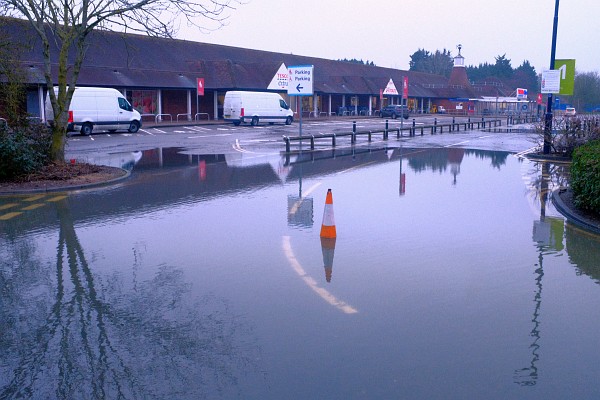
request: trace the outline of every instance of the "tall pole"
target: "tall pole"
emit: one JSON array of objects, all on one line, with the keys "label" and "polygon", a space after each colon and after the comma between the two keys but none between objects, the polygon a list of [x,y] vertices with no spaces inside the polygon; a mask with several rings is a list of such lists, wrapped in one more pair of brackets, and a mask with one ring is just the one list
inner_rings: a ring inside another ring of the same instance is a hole
[{"label": "tall pole", "polygon": [[[552,93],[548,93],[547,108],[545,116],[545,124],[544,135],[543,154],[549,154],[550,152],[552,137],[552,122],[553,118],[552,109],[553,98]],[[554,70],[555,64],[556,43],[558,22],[559,0],[556,0],[555,5],[555,11],[553,25],[553,31],[550,66],[550,70]]]}]

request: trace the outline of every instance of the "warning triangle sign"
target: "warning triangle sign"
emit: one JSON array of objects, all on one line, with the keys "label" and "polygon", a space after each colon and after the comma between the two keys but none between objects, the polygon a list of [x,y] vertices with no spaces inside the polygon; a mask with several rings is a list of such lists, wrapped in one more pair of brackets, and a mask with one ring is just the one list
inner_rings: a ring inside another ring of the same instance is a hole
[{"label": "warning triangle sign", "polygon": [[392,79],[390,79],[386,87],[383,92],[384,95],[398,95],[398,92],[394,83]]},{"label": "warning triangle sign", "polygon": [[275,74],[267,88],[269,90],[276,90],[287,91],[288,87],[288,70],[285,64],[282,63],[276,74]]}]

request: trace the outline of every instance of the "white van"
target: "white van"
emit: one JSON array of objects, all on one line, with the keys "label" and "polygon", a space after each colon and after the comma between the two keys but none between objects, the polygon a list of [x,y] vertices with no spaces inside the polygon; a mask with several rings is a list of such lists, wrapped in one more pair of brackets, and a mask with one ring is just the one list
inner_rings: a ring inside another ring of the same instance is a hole
[{"label": "white van", "polygon": [[277,93],[259,92],[229,91],[225,94],[224,105],[224,117],[225,121],[232,121],[237,127],[241,123],[250,122],[252,126],[257,125],[260,121],[272,123],[277,122],[285,122],[286,125],[290,125],[293,121],[293,112],[281,96]]},{"label": "white van", "polygon": [[[79,87],[75,89],[69,109],[69,118],[68,131],[78,131],[85,135],[89,135],[96,128],[113,132],[119,129],[126,130],[132,133],[137,132],[141,126],[141,114],[136,110],[134,110],[132,106],[118,90],[110,88]],[[51,124],[54,118],[53,109],[48,95],[45,104],[46,119],[47,123]]]}]

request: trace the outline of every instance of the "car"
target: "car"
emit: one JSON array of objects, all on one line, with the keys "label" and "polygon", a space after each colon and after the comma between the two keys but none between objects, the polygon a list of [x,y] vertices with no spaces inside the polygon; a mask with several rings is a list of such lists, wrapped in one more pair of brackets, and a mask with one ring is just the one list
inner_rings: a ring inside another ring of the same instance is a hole
[{"label": "car", "polygon": [[405,119],[409,119],[409,113],[408,109],[406,105],[389,105],[382,108],[380,112],[380,118],[389,117],[395,119],[400,116]]},{"label": "car", "polygon": [[444,106],[438,106],[437,109],[437,113],[440,114],[446,114],[447,112],[447,111]]},{"label": "car", "polygon": [[576,116],[576,109],[573,107],[567,107],[565,110],[565,114],[564,112],[565,117],[572,117]]}]

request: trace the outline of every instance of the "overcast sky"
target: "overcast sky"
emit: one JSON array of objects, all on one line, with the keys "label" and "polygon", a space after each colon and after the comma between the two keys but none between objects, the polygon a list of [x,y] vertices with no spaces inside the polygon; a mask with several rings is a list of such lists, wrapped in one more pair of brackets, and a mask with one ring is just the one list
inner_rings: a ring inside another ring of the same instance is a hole
[{"label": "overcast sky", "polygon": [[[182,29],[178,37],[188,40],[330,59],[354,58],[372,61],[378,66],[408,69],[411,55],[420,48],[430,51],[448,49],[454,57],[457,53],[456,45],[461,44],[466,65],[477,65],[484,62],[495,63],[495,57],[505,54],[515,69],[525,60],[529,60],[538,73],[549,68],[555,0],[290,0],[242,0],[247,2],[229,13],[227,26],[208,34]],[[562,0],[560,3],[556,59],[576,59],[576,69],[581,72],[600,71],[600,0]]]}]

